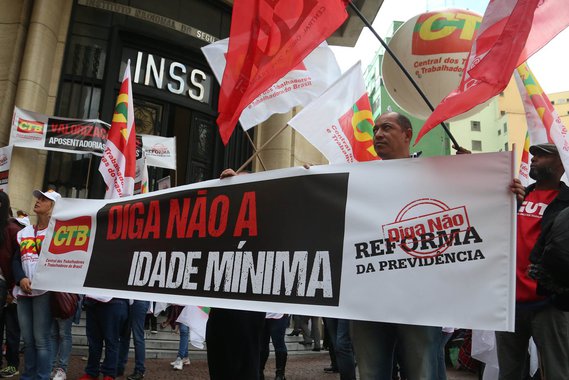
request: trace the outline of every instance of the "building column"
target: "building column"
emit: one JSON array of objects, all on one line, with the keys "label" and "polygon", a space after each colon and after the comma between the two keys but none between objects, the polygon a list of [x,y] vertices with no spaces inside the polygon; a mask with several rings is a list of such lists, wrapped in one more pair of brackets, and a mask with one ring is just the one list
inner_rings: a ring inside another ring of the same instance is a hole
[{"label": "building column", "polygon": [[[292,117],[292,111],[284,114],[274,114],[267,120],[256,127],[255,142],[258,150],[261,147],[278,132],[280,134],[270,142],[259,154],[259,155],[265,166],[265,170],[269,170],[292,167],[292,136],[293,138],[292,128],[288,127],[281,131],[282,129]],[[255,172],[264,170],[256,158],[254,166]]]},{"label": "building column", "polygon": [[13,112],[14,103],[16,95],[17,85],[29,22],[32,0],[15,1],[7,0],[0,0],[0,10],[1,8],[0,18],[0,56],[0,146],[4,146],[8,145],[10,136],[10,128]]},{"label": "building column", "polygon": [[[18,78],[14,105],[24,109],[44,114],[52,115],[54,110],[61,70],[65,43],[69,26],[73,0],[33,0],[25,43],[22,47],[22,54],[20,74]],[[42,187],[45,170],[47,152],[42,150],[14,148],[10,170],[9,191],[13,207],[31,211],[34,203],[31,193],[33,189]]]},{"label": "building column", "polygon": [[[328,164],[328,162],[322,154],[299,133],[295,131],[292,127],[288,126],[265,148],[259,154],[265,166],[266,170],[285,168],[306,165],[315,165]],[[291,111],[284,114],[275,114],[266,121],[258,125],[255,129],[255,142],[257,149],[264,145],[269,139],[281,130],[296,113],[300,112],[300,108],[296,107]],[[254,160],[254,167],[255,172],[264,170],[258,160]]]}]

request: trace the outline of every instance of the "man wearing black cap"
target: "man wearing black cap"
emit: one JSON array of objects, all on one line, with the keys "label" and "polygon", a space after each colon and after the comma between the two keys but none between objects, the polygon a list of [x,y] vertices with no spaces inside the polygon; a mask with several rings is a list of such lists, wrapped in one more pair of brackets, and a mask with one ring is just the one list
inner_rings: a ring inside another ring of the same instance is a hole
[{"label": "man wearing black cap", "polygon": [[532,258],[541,256],[544,248],[543,242],[547,239],[549,228],[560,211],[569,207],[569,188],[561,180],[564,170],[557,148],[554,144],[540,144],[529,147],[532,156],[529,175],[536,182],[525,189],[517,178],[512,182],[511,190],[517,195],[519,206],[517,217],[517,257],[516,280],[516,309],[515,332],[496,332],[498,359],[500,370],[499,379],[518,379],[526,378],[528,369],[527,363],[529,338],[532,336],[538,348],[543,375],[547,379],[566,379],[569,374],[569,314],[559,309],[555,298],[540,291],[537,282],[528,276],[528,268],[530,264],[530,253]]}]

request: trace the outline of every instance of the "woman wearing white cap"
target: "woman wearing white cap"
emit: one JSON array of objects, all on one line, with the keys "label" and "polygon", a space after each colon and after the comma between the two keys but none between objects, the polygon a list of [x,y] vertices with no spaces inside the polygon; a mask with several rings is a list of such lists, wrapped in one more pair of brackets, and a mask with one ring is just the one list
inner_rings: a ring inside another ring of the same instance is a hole
[{"label": "woman wearing white cap", "polygon": [[13,264],[13,270],[16,286],[13,293],[18,299],[18,318],[24,342],[24,349],[25,367],[21,379],[26,380],[49,380],[51,371],[51,343],[50,336],[52,320],[49,293],[43,290],[34,289],[33,280],[41,249],[41,245],[44,239],[55,202],[61,198],[60,194],[52,190],[44,192],[35,189],[33,194],[37,199],[33,209],[37,217],[37,224],[28,226],[23,229],[18,233],[17,238],[20,248],[20,255],[16,255]]}]

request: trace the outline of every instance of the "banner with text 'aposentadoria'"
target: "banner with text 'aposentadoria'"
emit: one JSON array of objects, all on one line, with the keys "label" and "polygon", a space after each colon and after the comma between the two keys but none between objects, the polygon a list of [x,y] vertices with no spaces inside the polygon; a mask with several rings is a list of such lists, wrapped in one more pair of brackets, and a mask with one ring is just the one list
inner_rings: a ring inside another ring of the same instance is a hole
[{"label": "banner with text 'aposentadoria'", "polygon": [[230,308],[416,324],[500,330],[513,330],[514,282],[514,228],[515,200],[509,189],[513,173],[513,157],[510,152],[461,156],[426,158],[278,170],[183,186],[115,201],[63,199],[56,204],[33,283],[37,288],[44,289]]},{"label": "banner with text 'aposentadoria'", "polygon": [[[10,139],[10,144],[19,147],[74,153],[89,153],[101,156],[106,144],[110,125],[98,119],[77,119],[49,116],[25,110],[15,107],[12,120]],[[136,136],[142,140],[142,148],[146,155],[147,165],[176,170],[176,138],[142,134]]]}]

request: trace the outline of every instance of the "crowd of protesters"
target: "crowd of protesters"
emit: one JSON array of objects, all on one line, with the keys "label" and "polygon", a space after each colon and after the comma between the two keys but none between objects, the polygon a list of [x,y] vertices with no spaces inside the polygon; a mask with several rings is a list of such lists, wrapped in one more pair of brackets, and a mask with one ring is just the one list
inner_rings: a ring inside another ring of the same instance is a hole
[{"label": "crowd of protesters", "polygon": [[[23,211],[13,219],[8,195],[0,191],[0,301],[5,307],[1,309],[0,318],[6,337],[6,366],[0,370],[0,377],[12,377],[20,372],[19,352],[20,334],[24,344],[24,362],[21,380],[65,380],[71,345],[71,325],[84,308],[86,315],[86,333],[89,346],[89,354],[84,375],[78,380],[113,379],[124,375],[132,335],[134,343],[135,362],[134,371],[127,380],[139,380],[144,377],[145,345],[144,324],[152,307],[151,302],[85,295],[73,314],[61,319],[53,314],[54,293],[34,288],[34,276],[54,204],[62,197],[54,189],[43,191],[35,190],[34,224]],[[534,338],[539,353],[542,374],[547,380],[568,379],[569,373],[569,293],[548,263],[548,255],[556,254],[552,245],[557,230],[566,236],[567,227],[558,220],[569,207],[569,189],[560,179],[564,172],[555,144],[539,144],[531,147],[532,158],[530,176],[537,182],[525,189],[518,180],[513,180],[510,190],[517,197],[520,206],[517,217],[517,296],[515,332],[496,332],[497,351],[500,370],[499,379],[527,379],[528,338]],[[453,330],[435,326],[416,326],[394,323],[351,321],[323,317],[326,346],[330,352],[331,366],[323,371],[339,373],[342,380],[356,380],[356,372],[362,380],[391,379],[397,377],[412,380],[445,380],[446,376],[444,350]],[[285,380],[287,357],[285,335],[291,319],[288,315],[224,309],[211,309],[206,334],[208,362],[211,380],[256,380],[265,378],[264,370],[269,354],[271,340],[274,347],[276,366],[275,380]],[[379,116],[374,125],[374,148],[383,160],[410,158],[409,146],[412,135],[411,123],[404,115],[391,112]],[[320,317],[293,316],[293,328],[288,336],[303,336],[300,343],[315,351],[322,350]],[[188,326],[172,318],[168,320],[180,331],[178,356],[171,364],[176,371],[191,363],[188,354]],[[232,169],[222,172],[221,178],[237,175]],[[469,153],[459,148],[459,153]]]}]

